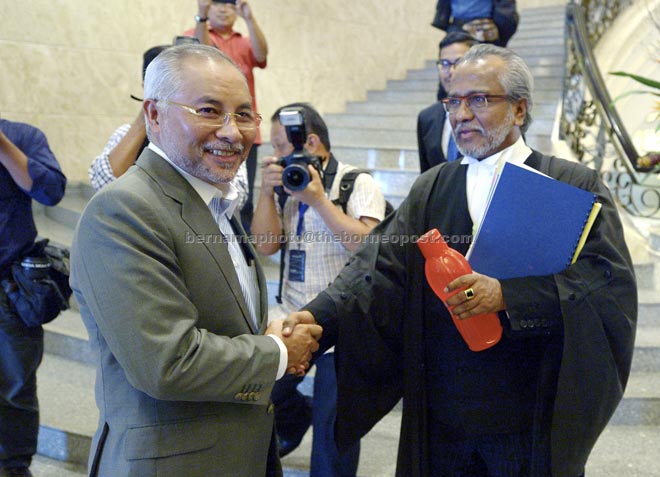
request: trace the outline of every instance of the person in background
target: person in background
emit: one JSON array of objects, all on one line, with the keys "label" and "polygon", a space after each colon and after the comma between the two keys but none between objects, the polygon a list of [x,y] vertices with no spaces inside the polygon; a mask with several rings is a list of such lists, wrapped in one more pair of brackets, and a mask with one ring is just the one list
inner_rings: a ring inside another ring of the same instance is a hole
[{"label": "person in background", "polygon": [[[275,156],[264,158],[261,189],[252,224],[252,231],[260,254],[271,255],[285,247],[281,292],[281,302],[271,313],[272,317],[284,317],[298,309],[326,287],[336,276],[360,244],[363,237],[384,218],[385,200],[379,186],[370,174],[358,174],[345,209],[332,201],[339,197],[340,182],[345,174],[355,168],[338,161],[331,152],[331,145],[327,126],[319,113],[308,103],[293,103],[278,109],[271,118],[271,138]],[[316,369],[311,407],[297,387],[302,377],[288,376],[277,382],[273,390],[277,434],[280,441],[280,455],[285,455],[297,447],[311,423],[313,427],[313,435],[310,477],[355,477],[359,460],[359,442],[343,453],[338,452],[334,439],[334,422],[336,414],[336,381],[334,369],[334,353],[330,351],[315,359]],[[324,177],[312,166],[307,167],[312,181],[301,191],[283,190],[288,195],[282,210],[276,188],[282,186],[283,167],[277,161],[295,151],[280,120],[280,111],[291,109],[301,111],[307,136],[303,147],[309,155],[320,159]]]},{"label": "person in background", "polygon": [[[522,135],[531,121],[532,75],[524,60],[508,49],[481,43],[470,48],[456,66],[444,101],[463,160],[443,163],[421,175],[400,207],[371,233],[385,239],[364,244],[328,289],[285,321],[285,334],[298,322],[320,324],[324,329],[320,352],[335,344],[338,388],[337,438],[341,449],[357,441],[403,397],[403,414],[396,476],[403,477],[577,477],[583,475],[588,456],[623,395],[630,372],[637,317],[637,291],[634,272],[616,205],[597,171],[578,163],[544,155],[527,147]],[[464,255],[482,218],[495,169],[503,162],[529,166],[561,181],[594,193],[603,206],[576,261],[558,274],[498,279],[475,272],[459,277],[448,284],[450,310],[459,321],[486,313],[497,313],[504,331],[498,344],[479,352],[469,351],[446,308],[425,279],[425,259],[414,240],[403,242],[401,237],[418,237],[434,228],[442,232],[450,246]]]},{"label": "person in background", "polygon": [[[264,34],[260,27],[248,2],[243,0],[197,0],[197,13],[195,17],[196,27],[187,31],[183,34],[196,37],[200,43],[217,47],[233,59],[247,79],[252,98],[254,111],[258,113],[253,68],[263,68],[267,66],[268,45]],[[254,144],[246,161],[248,185],[248,192],[245,204],[239,208],[243,225],[248,232],[253,217],[253,191],[257,165],[258,147],[261,143],[261,135],[259,129]],[[250,37],[246,38],[234,29],[234,25],[238,16],[244,20]]]},{"label": "person in background", "polygon": [[[33,200],[48,206],[56,205],[64,196],[66,180],[43,132],[31,125],[0,119],[0,280],[11,280],[11,265],[18,260],[31,249],[37,236],[32,207]],[[10,304],[6,291],[0,287],[0,477],[31,476],[30,467],[32,456],[36,453],[39,428],[39,409],[37,395],[36,372],[41,363],[44,347],[42,326],[27,327]]]},{"label": "person in background", "polygon": [[449,122],[449,118],[444,109],[441,101],[445,96],[453,70],[456,64],[468,50],[472,46],[478,42],[466,32],[458,31],[449,33],[439,42],[439,55],[437,63],[440,84],[438,101],[420,112],[417,121],[417,137],[420,171],[424,172],[433,166],[442,162],[455,160],[460,156],[454,140]]},{"label": "person in background", "polygon": [[282,320],[267,323],[267,295],[265,278],[255,251],[234,214],[237,192],[231,182],[250,149],[261,118],[254,112],[246,79],[230,58],[216,48],[197,44],[168,47],[147,67],[143,106],[150,143],[130,170],[91,198],[75,231],[71,254],[71,283],[93,348],[98,352],[96,398],[101,418],[90,449],[89,470],[91,476],[188,476],[231,475],[248,477],[281,476],[270,396],[274,382],[288,371],[305,373],[321,332],[320,327],[297,328],[293,336],[281,336]]},{"label": "person in background", "polygon": [[[96,192],[123,174],[132,166],[149,142],[147,136],[143,111],[141,107],[139,112],[132,124],[124,124],[118,127],[110,137],[102,152],[92,162],[88,170],[88,175],[92,186]],[[239,192],[239,201],[237,206],[239,210],[247,200],[248,191],[246,167],[243,163],[233,181]],[[158,54],[172,45],[160,45],[147,49],[143,54],[142,81],[148,66]],[[140,102],[142,99],[130,96]]]},{"label": "person in background", "polygon": [[478,41],[492,43],[498,46],[505,46],[516,31],[519,20],[515,0],[438,0],[435,15],[431,25],[448,33],[455,31],[466,31]]}]

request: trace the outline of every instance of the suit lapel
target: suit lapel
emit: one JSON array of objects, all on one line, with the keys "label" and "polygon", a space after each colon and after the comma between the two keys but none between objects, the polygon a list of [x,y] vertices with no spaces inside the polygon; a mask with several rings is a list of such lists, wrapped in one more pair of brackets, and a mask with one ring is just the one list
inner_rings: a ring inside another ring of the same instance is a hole
[{"label": "suit lapel", "polygon": [[[141,168],[160,185],[164,194],[180,204],[181,210],[181,218],[190,228],[195,237],[212,237],[214,240],[201,240],[204,246],[210,253],[229,286],[240,308],[244,318],[250,329],[255,331],[248,309],[227,245],[220,240],[221,232],[208,207],[186,179],[164,159],[149,149],[145,149],[137,161],[136,165]],[[257,274],[259,278],[261,301],[263,302],[263,291],[262,282],[265,286],[265,281],[261,279],[262,271],[257,263]],[[233,227],[245,237],[244,229]]]}]

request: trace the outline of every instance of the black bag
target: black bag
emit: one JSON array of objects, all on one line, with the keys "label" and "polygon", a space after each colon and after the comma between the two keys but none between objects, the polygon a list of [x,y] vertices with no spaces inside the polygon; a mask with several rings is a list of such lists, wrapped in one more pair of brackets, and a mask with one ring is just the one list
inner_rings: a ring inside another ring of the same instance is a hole
[{"label": "black bag", "polygon": [[13,264],[11,268],[11,279],[1,281],[3,288],[15,312],[28,327],[40,326],[51,321],[57,317],[60,312],[69,308],[69,301],[72,291],[68,284],[69,276],[69,251],[52,245],[48,245],[48,238],[35,243],[31,250],[17,263]]}]

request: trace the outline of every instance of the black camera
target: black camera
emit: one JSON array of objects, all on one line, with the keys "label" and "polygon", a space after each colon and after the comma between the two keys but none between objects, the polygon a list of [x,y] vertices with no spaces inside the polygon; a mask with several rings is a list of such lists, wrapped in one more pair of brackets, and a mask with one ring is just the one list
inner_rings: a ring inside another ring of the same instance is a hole
[{"label": "black camera", "polygon": [[195,37],[185,36],[176,36],[173,41],[173,45],[195,44],[200,44],[199,40]]},{"label": "black camera", "polygon": [[[289,142],[293,144],[294,150],[291,154],[278,160],[278,165],[284,167],[282,174],[282,183],[284,187],[292,191],[297,191],[304,190],[311,180],[308,168],[308,165],[313,165],[322,176],[322,165],[321,158],[312,155],[303,148],[307,137],[302,111],[298,108],[285,108],[279,114],[280,123],[284,126]],[[281,195],[284,192],[282,187],[276,187],[275,192]]]}]

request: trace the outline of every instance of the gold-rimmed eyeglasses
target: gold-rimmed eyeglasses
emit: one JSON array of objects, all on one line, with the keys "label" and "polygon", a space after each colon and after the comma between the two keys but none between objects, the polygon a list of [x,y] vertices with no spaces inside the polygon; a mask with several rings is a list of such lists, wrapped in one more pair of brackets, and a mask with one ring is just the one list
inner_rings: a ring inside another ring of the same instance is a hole
[{"label": "gold-rimmed eyeglasses", "polygon": [[508,95],[502,95],[478,93],[474,93],[466,96],[449,96],[443,99],[442,100],[443,106],[446,112],[450,114],[456,113],[460,108],[464,100],[467,108],[474,112],[475,111],[485,110],[489,106],[489,102],[499,99],[510,101],[512,98]]},{"label": "gold-rimmed eyeglasses", "polygon": [[190,106],[176,102],[167,100],[155,100],[170,105],[176,106],[195,116],[199,122],[208,127],[212,127],[220,129],[228,125],[231,119],[233,118],[238,128],[242,130],[252,130],[257,128],[260,124],[262,120],[262,116],[252,111],[244,111],[236,113],[223,112],[212,106],[206,106],[196,109]]}]

